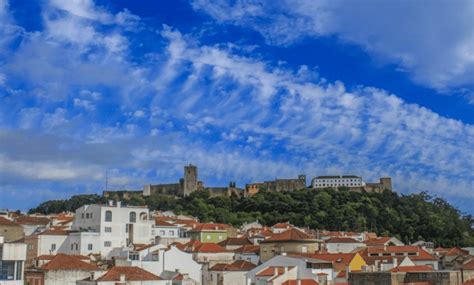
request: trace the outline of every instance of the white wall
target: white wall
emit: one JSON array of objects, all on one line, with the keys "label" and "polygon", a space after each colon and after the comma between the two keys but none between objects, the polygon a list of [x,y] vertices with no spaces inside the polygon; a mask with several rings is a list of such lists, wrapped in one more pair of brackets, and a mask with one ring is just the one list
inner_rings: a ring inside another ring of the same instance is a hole
[{"label": "white wall", "polygon": [[[129,242],[143,244],[148,244],[152,242],[151,229],[154,222],[149,220],[149,210],[144,207],[124,207],[119,204],[114,206],[106,205],[86,205],[76,210],[76,218],[72,226],[73,230],[85,229],[100,233],[101,240],[100,241],[101,254],[106,257],[110,257],[109,255],[114,248],[127,246]],[[105,220],[107,211],[112,212],[112,221]],[[136,215],[136,222],[130,221],[130,215],[133,211]]]},{"label": "white wall", "polygon": [[361,247],[365,247],[365,244],[361,243],[326,243],[326,247],[329,253],[350,253],[355,249]]},{"label": "white wall", "polygon": [[[68,237],[67,235],[44,235],[40,234],[39,236],[38,234],[38,256],[43,255],[54,255],[58,253],[67,253],[69,252],[68,245],[66,241]],[[56,247],[55,251],[54,249],[53,251],[53,243]]]},{"label": "white wall", "polygon": [[[76,281],[86,279],[84,278],[90,277],[91,273],[90,271],[82,270],[50,270],[45,272],[45,281],[44,285],[76,285]],[[97,271],[93,274],[96,276],[100,276],[105,273],[102,271]]]}]

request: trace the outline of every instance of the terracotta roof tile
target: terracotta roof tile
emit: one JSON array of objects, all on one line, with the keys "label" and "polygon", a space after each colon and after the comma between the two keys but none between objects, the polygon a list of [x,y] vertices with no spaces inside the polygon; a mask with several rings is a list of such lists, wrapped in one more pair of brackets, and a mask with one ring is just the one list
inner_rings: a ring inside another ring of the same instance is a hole
[{"label": "terracotta roof tile", "polygon": [[239,246],[248,245],[252,245],[252,244],[248,239],[244,237],[236,238],[232,237],[228,237],[227,239],[218,243],[220,245],[225,247],[226,246]]},{"label": "terracotta roof tile", "polygon": [[122,274],[125,275],[125,281],[146,281],[161,280],[163,279],[145,270],[138,267],[121,266],[117,266],[112,268],[103,275],[96,280],[99,281],[120,281],[120,277]]},{"label": "terracotta roof tile", "polygon": [[469,251],[461,249],[462,248],[455,247],[450,249],[449,249],[446,254],[446,256],[450,256],[465,255],[469,255]]},{"label": "terracotta roof tile", "polygon": [[205,253],[217,253],[232,252],[219,245],[214,243],[202,243],[193,248],[195,249],[191,251],[194,251],[192,252]]},{"label": "terracotta roof tile", "polygon": [[167,227],[176,227],[176,225],[175,225],[163,220],[155,219],[155,224],[156,226]]},{"label": "terracotta roof tile", "polygon": [[10,220],[3,217],[0,217],[0,225],[5,226],[20,226],[19,224],[15,222]]},{"label": "terracotta roof tile", "polygon": [[25,216],[21,216],[17,218],[16,221],[18,224],[27,225],[46,225],[50,223],[50,221],[48,218],[44,217]]},{"label": "terracotta roof tile", "polygon": [[[288,280],[282,283],[282,285],[318,285],[320,284],[316,281],[312,279],[304,279],[300,280]],[[299,281],[301,282],[298,282]]]},{"label": "terracotta roof tile", "polygon": [[384,245],[392,239],[392,237],[380,237],[376,238],[369,239],[364,243],[368,246],[382,246]]},{"label": "terracotta roof tile", "polygon": [[260,246],[258,245],[245,245],[243,246],[238,248],[234,250],[234,253],[238,253],[242,254],[249,253],[253,253],[258,254],[260,249]]},{"label": "terracotta roof tile", "polygon": [[253,269],[257,266],[256,265],[247,261],[242,260],[238,260],[231,263],[229,264],[219,263],[210,268],[210,270],[215,271],[248,271]]},{"label": "terracotta roof tile", "polygon": [[212,223],[200,223],[202,224],[197,224],[189,231],[192,232],[211,231],[226,231],[229,226],[224,224]]},{"label": "terracotta roof tile", "polygon": [[[35,260],[51,260],[55,258],[57,256],[55,255],[41,255],[37,257],[36,256]],[[68,255],[71,256],[76,257],[80,259],[81,260],[89,260],[91,259],[87,256],[79,255]]]},{"label": "terracotta roof tile", "polygon": [[47,230],[42,232],[37,235],[66,235],[66,236],[68,235],[70,231],[66,230],[59,230],[53,229],[49,229]]},{"label": "terracotta roof tile", "polygon": [[83,261],[79,257],[71,255],[61,254],[57,254],[51,261],[43,265],[40,269],[47,270],[88,270],[86,271],[101,270],[96,266],[91,264]]},{"label": "terracotta roof tile", "polygon": [[465,281],[462,285],[474,285],[474,279],[470,279],[470,280]]},{"label": "terracotta roof tile", "polygon": [[348,237],[331,237],[324,242],[329,243],[361,243],[361,242],[352,238]]},{"label": "terracotta roof tile", "polygon": [[281,233],[274,234],[269,238],[265,240],[262,241],[262,243],[273,242],[294,241],[317,241],[307,234],[297,229],[293,228],[288,230]]},{"label": "terracotta roof tile", "polygon": [[288,222],[284,223],[278,223],[272,226],[272,228],[281,229],[286,229],[293,228],[294,226]]},{"label": "terracotta roof tile", "polygon": [[462,269],[467,270],[474,270],[474,259],[471,259],[471,260],[467,262],[462,265]]},{"label": "terracotta roof tile", "polygon": [[257,273],[256,276],[262,277],[273,276],[274,276],[276,272],[276,275],[281,275],[284,273],[285,269],[285,267],[276,267],[270,266]]}]

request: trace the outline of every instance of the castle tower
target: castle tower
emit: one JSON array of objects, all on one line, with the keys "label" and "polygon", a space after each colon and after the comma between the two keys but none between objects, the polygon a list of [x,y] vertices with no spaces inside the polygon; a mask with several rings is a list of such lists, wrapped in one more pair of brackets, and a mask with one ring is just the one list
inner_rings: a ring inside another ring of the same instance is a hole
[{"label": "castle tower", "polygon": [[392,182],[390,177],[383,177],[385,178],[380,178],[380,183],[382,187],[382,190],[385,189],[392,191]]},{"label": "castle tower", "polygon": [[184,167],[183,196],[187,196],[191,193],[198,190],[198,172],[197,167],[191,164],[188,164],[190,165]]}]

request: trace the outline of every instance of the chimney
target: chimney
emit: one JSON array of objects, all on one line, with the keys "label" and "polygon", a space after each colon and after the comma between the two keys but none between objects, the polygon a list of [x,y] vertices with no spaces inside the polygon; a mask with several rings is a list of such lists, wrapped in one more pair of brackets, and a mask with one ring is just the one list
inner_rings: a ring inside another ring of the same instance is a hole
[{"label": "chimney", "polygon": [[117,201],[116,204],[117,208],[120,208],[121,206],[121,201]]},{"label": "chimney", "polygon": [[108,200],[108,204],[109,206],[113,206],[114,202],[113,200]]},{"label": "chimney", "polygon": [[126,277],[125,274],[120,274],[120,278],[119,276],[120,280],[120,282],[125,282],[126,280],[125,281]]}]

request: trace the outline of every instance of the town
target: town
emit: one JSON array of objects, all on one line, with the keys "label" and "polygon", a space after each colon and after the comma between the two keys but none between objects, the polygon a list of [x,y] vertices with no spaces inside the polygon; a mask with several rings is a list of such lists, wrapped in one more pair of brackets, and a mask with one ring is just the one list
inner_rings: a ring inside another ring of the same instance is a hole
[{"label": "town", "polygon": [[[419,284],[461,285],[474,284],[474,248],[445,248],[437,246],[431,241],[420,240],[407,245],[395,236],[379,236],[374,232],[331,231],[306,227],[299,227],[284,220],[271,226],[263,225],[257,221],[245,223],[238,227],[227,224],[200,221],[195,217],[167,211],[151,211],[145,206],[128,205],[121,199],[110,199],[104,204],[89,204],[81,206],[74,212],[65,212],[47,215],[36,213],[27,214],[11,211],[1,211],[0,216],[0,284],[5,285],[74,285],[142,284],[155,285],[266,285]],[[209,191],[212,197],[235,195],[251,196],[263,191],[285,192],[308,188],[312,191],[329,188],[371,192],[392,191],[391,178],[381,178],[379,183],[367,183],[356,175],[336,176],[316,176],[307,188],[305,174],[295,179],[281,179],[247,184],[245,189],[238,189],[233,181],[226,187],[205,187],[203,182],[198,180],[197,166],[187,164],[184,168],[184,177],[175,184],[146,184],[141,191],[104,191],[104,197],[126,197],[131,194],[186,196],[196,191]]]}]

